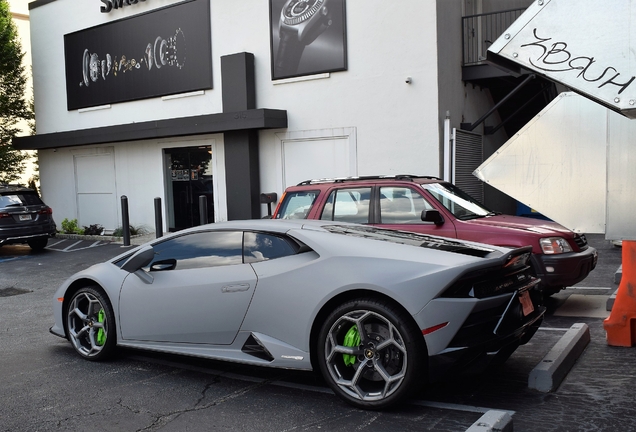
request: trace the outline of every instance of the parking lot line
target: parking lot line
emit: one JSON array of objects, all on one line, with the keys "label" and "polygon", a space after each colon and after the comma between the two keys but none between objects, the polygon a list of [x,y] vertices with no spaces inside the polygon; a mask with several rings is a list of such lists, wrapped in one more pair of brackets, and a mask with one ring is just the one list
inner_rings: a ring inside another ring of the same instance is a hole
[{"label": "parking lot line", "polygon": [[72,248],[76,245],[82,242],[82,240],[80,240],[72,244],[64,249],[62,250],[66,252],[67,251]]},{"label": "parking lot line", "polygon": [[30,257],[28,256],[10,256],[12,257],[4,258],[0,258],[0,263],[23,259],[28,258]]},{"label": "parking lot line", "polygon": [[572,286],[574,287],[569,287],[566,289],[573,290],[610,290],[614,288],[609,287],[586,287]]},{"label": "parking lot line", "polygon": [[[64,246],[73,240],[66,239],[62,239],[58,241],[47,246],[46,249],[55,251],[60,252],[73,252],[87,249],[100,246],[106,245],[112,242],[106,241],[99,240],[95,241],[89,240],[81,240],[75,241],[68,246]],[[81,247],[76,247],[79,245]]]},{"label": "parking lot line", "polygon": [[[444,409],[459,411],[479,413],[483,414],[493,410],[492,408],[481,407],[475,406],[458,404],[438,402],[433,401],[417,400],[412,400],[408,402],[413,405],[424,406],[424,407]],[[515,414],[515,411],[505,410],[496,410],[505,412],[511,415]]]}]

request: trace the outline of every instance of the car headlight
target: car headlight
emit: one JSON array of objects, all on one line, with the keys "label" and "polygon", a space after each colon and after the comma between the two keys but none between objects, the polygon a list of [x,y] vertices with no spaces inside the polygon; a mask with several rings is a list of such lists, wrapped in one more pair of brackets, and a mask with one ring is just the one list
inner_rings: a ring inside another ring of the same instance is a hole
[{"label": "car headlight", "polygon": [[559,254],[569,252],[573,251],[572,250],[567,240],[561,237],[551,237],[547,238],[542,238],[539,242],[544,254]]}]

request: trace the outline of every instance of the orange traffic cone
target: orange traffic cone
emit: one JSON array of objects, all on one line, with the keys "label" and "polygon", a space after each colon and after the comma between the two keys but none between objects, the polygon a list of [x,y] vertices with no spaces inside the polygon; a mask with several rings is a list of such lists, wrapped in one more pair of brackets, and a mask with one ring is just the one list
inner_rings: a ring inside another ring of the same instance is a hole
[{"label": "orange traffic cone", "polygon": [[631,347],[636,345],[636,241],[622,241],[622,275],[614,304],[609,317],[604,322],[604,327],[606,331],[608,345],[615,346]]}]

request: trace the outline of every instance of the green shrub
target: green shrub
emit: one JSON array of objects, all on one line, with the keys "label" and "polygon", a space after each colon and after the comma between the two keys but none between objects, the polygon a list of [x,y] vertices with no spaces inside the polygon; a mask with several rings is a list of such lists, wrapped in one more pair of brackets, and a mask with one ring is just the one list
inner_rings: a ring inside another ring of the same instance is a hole
[{"label": "green shrub", "polygon": [[75,234],[82,235],[84,234],[84,230],[80,228],[79,228],[77,219],[69,220],[66,217],[62,222],[61,224],[62,228],[62,232],[65,234]]},{"label": "green shrub", "polygon": [[[147,234],[148,232],[145,228],[141,227],[136,227],[132,225],[129,225],[129,231],[131,236],[134,235],[140,235]],[[123,227],[120,226],[115,229],[112,235],[115,237],[123,237]]]},{"label": "green shrub", "polygon": [[87,227],[85,226],[83,227],[84,235],[101,235],[104,229],[103,225],[97,224],[93,224]]}]

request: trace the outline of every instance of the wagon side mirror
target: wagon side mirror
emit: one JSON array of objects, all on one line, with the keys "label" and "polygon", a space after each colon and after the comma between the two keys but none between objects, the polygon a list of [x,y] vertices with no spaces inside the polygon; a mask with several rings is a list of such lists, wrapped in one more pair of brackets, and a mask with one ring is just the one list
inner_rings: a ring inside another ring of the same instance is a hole
[{"label": "wagon side mirror", "polygon": [[421,214],[421,220],[425,222],[432,222],[436,225],[439,226],[443,224],[445,222],[443,217],[437,209],[432,209],[428,210],[423,210]]}]

